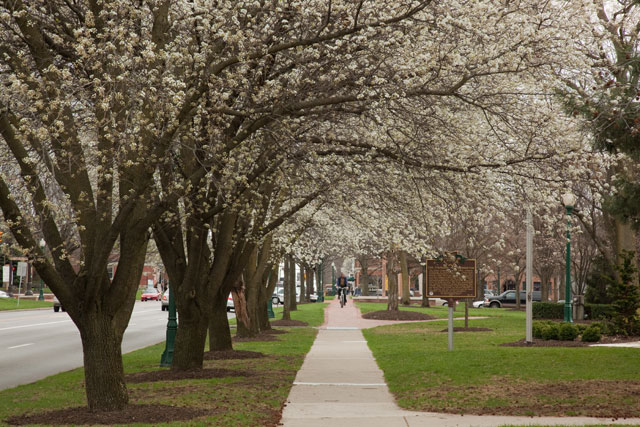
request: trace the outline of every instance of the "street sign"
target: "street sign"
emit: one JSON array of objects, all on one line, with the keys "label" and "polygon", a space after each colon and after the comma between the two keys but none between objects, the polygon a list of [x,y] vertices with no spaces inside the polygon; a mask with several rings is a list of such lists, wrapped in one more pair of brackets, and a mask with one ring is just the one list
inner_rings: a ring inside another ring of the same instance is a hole
[{"label": "street sign", "polygon": [[3,266],[2,275],[2,281],[5,283],[9,283],[10,279],[10,267],[9,265],[5,265]]},{"label": "street sign", "polygon": [[29,265],[25,262],[18,262],[17,269],[17,275],[21,277],[26,277],[27,275],[27,265]]},{"label": "street sign", "polygon": [[476,261],[473,259],[460,259],[457,257],[427,260],[426,271],[427,294],[429,298],[457,299],[466,298],[477,298],[476,273]]}]

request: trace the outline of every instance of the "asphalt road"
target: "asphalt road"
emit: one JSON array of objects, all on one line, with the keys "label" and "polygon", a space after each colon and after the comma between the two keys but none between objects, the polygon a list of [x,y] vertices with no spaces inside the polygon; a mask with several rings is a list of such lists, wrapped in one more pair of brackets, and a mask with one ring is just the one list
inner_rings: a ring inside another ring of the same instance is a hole
[{"label": "asphalt road", "polygon": [[[83,362],[81,342],[78,330],[65,312],[54,313],[52,309],[40,310],[10,311],[0,311],[0,390],[32,382],[57,373],[83,366]],[[125,353],[164,341],[166,337],[166,329],[168,312],[160,310],[160,302],[152,301],[143,302],[137,301],[128,327],[123,337],[122,352]]]}]

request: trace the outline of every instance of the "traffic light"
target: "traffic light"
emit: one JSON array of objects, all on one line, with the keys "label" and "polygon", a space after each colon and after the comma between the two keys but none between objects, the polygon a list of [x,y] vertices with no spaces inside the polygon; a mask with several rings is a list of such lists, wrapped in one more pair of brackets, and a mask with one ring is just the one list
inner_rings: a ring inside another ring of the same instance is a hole
[{"label": "traffic light", "polygon": [[4,232],[0,231],[0,243],[2,243],[3,233]]}]

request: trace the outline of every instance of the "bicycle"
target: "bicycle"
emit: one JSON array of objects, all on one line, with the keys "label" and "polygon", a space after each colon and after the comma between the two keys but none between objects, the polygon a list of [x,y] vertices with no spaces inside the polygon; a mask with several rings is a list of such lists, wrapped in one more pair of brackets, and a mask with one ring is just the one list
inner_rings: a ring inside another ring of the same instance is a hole
[{"label": "bicycle", "polygon": [[339,291],[339,296],[341,308],[343,308],[346,303],[346,288],[341,288]]}]

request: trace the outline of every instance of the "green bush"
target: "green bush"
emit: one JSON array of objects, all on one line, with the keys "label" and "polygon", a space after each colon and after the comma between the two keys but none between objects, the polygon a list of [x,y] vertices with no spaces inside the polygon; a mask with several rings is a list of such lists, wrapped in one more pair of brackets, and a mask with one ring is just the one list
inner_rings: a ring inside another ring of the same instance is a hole
[{"label": "green bush", "polygon": [[546,326],[546,322],[533,322],[532,327],[532,336],[535,338],[541,339],[542,337],[542,331],[545,326]]},{"label": "green bush", "polygon": [[592,325],[586,329],[582,334],[582,341],[585,342],[597,342],[600,340],[601,336],[601,332],[599,327],[595,325]]},{"label": "green bush", "polygon": [[590,325],[590,327],[594,327],[598,328],[601,334],[606,335],[615,335],[616,333],[615,326],[613,326],[610,322],[606,322],[603,321],[599,322],[595,322]]},{"label": "green bush", "polygon": [[563,319],[564,313],[564,306],[562,303],[540,302],[535,302],[532,306],[533,319]]},{"label": "green bush", "polygon": [[559,335],[559,331],[560,329],[558,324],[554,323],[549,323],[543,327],[542,332],[541,334],[543,339],[548,340],[558,340]]},{"label": "green bush", "polygon": [[572,323],[563,323],[559,328],[558,335],[558,339],[564,341],[572,341],[579,335],[579,331],[577,326]]},{"label": "green bush", "polygon": [[589,326],[589,325],[582,323],[578,323],[574,325],[577,327],[579,334],[582,334]]},{"label": "green bush", "polygon": [[585,314],[588,319],[596,320],[600,320],[611,319],[615,313],[612,305],[608,304],[585,304]]}]

